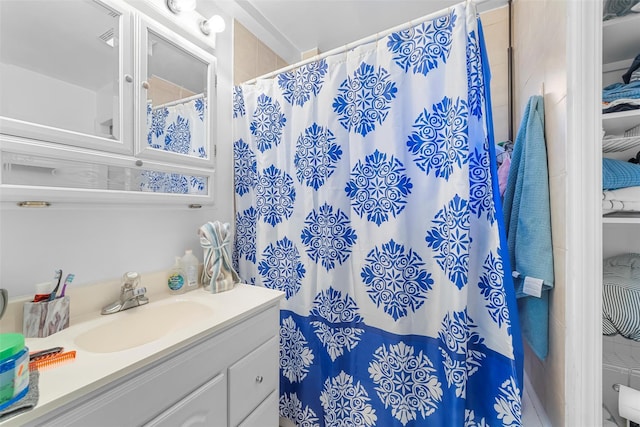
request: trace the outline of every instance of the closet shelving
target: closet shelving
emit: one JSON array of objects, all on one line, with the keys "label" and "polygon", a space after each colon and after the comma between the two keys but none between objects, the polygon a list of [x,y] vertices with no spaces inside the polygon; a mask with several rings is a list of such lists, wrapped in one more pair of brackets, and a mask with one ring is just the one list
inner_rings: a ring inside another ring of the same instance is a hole
[{"label": "closet shelving", "polygon": [[[611,387],[618,382],[640,390],[640,343],[617,334],[610,336],[603,335],[603,375],[602,380],[603,388],[602,395],[603,403],[612,413],[619,425],[625,425],[617,412],[618,395]],[[634,59],[640,52],[640,14],[632,13],[626,16],[606,21],[602,24],[603,43],[602,48],[602,86],[605,87],[616,82],[622,82],[622,76],[630,67]],[[631,132],[634,136],[624,137],[625,132],[640,125],[640,109],[627,111],[602,114],[602,128],[605,134],[611,137],[602,139],[602,147],[598,148],[603,157],[626,161],[635,156],[640,150],[640,133]],[[622,211],[603,215],[602,221],[602,259],[629,253],[640,253],[640,212]],[[640,186],[636,190],[640,198]]]},{"label": "closet shelving", "polygon": [[[622,82],[621,76],[627,71],[634,59],[640,52],[640,14],[632,13],[625,16],[603,22],[603,48],[602,52],[603,66],[603,87],[616,82]],[[609,158],[624,160],[635,157],[640,149],[640,132],[635,136],[624,137],[625,132],[640,125],[640,109],[621,112],[602,114],[602,127],[605,134],[608,138],[603,138],[602,155]],[[617,212],[603,216],[603,224],[640,224],[640,212]],[[637,191],[640,197],[640,186]]]}]

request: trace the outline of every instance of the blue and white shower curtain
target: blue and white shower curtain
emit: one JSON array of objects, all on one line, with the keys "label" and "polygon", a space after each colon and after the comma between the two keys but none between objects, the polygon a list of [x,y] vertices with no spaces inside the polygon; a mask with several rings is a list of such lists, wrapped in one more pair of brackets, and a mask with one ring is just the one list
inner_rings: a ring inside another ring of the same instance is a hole
[{"label": "blue and white shower curtain", "polygon": [[280,329],[280,414],[301,426],[480,426],[521,426],[522,348],[499,201],[488,99],[488,72],[481,31],[472,2],[450,8],[439,17],[356,48],[283,73],[272,79],[234,88],[234,138],[236,225],[234,263],[243,281],[284,291]]},{"label": "blue and white shower curtain", "polygon": [[204,95],[200,95],[173,105],[152,107],[151,103],[147,103],[147,143],[150,148],[203,158],[207,157],[206,146],[207,139],[205,118],[207,103]]},{"label": "blue and white shower curtain", "polygon": [[[206,150],[206,116],[207,104],[206,97],[202,94],[176,104],[153,107],[151,101],[147,103],[146,115],[147,137],[147,146],[153,149],[172,152],[199,158],[206,158],[208,154]],[[138,186],[141,191],[180,194],[207,194],[207,183],[204,177],[148,170],[144,170],[140,174]]]}]

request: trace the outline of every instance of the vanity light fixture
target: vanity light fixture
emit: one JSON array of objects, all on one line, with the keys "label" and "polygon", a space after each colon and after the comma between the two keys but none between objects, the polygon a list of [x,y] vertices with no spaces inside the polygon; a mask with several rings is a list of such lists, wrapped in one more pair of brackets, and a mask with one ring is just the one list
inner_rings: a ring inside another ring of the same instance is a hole
[{"label": "vanity light fixture", "polygon": [[175,14],[179,14],[183,12],[191,11],[195,10],[196,6],[196,0],[166,0],[167,6],[171,12]]},{"label": "vanity light fixture", "polygon": [[214,15],[207,19],[200,21],[200,28],[203,34],[208,36],[212,33],[219,33],[224,31],[226,27],[224,19],[219,15]]}]

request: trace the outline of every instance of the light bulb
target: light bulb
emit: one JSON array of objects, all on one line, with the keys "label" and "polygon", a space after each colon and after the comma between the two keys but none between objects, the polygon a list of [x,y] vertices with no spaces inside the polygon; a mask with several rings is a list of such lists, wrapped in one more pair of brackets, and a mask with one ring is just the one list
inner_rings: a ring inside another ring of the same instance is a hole
[{"label": "light bulb", "polygon": [[219,15],[213,15],[210,19],[204,20],[200,23],[200,28],[204,35],[209,35],[212,33],[219,33],[224,31],[226,26],[223,18]]},{"label": "light bulb", "polygon": [[184,12],[191,11],[195,10],[196,6],[196,0],[166,0],[167,7],[169,8],[172,13],[178,14]]}]

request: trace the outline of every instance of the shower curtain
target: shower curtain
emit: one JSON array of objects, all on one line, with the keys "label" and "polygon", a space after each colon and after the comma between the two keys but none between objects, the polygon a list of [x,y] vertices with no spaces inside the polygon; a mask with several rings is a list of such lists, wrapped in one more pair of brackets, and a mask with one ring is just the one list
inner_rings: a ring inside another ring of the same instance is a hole
[{"label": "shower curtain", "polygon": [[474,4],[468,1],[442,12],[434,18],[340,54],[333,55],[266,79],[234,88],[235,244],[233,254],[235,266],[244,282],[284,291],[280,323],[280,415],[300,426],[521,426],[522,352],[515,301],[504,234],[495,167],[488,90],[488,66]]},{"label": "shower curtain", "polygon": [[188,100],[174,104],[152,107],[151,103],[147,103],[147,142],[149,147],[156,149],[167,151],[203,158],[207,156],[205,145],[206,139],[205,113],[207,106],[205,95],[193,96]]},{"label": "shower curtain", "polygon": [[[205,115],[207,107],[207,102],[205,94],[200,94],[179,102],[153,107],[151,101],[147,101],[146,115],[147,143],[150,148],[177,153],[199,158],[207,157],[205,145],[207,140],[206,131]],[[141,191],[148,192],[187,194],[207,194],[207,185],[205,177],[147,170],[143,170],[140,174],[137,185]]]}]

